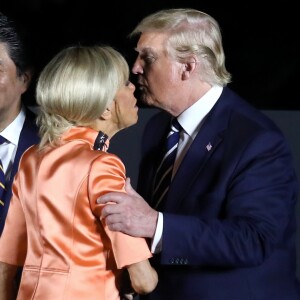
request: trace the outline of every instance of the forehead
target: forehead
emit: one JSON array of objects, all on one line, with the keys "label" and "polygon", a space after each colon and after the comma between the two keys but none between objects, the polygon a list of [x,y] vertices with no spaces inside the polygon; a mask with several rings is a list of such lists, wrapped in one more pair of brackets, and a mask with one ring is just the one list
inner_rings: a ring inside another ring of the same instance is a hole
[{"label": "forehead", "polygon": [[168,35],[164,33],[154,32],[146,32],[142,33],[138,41],[136,49],[139,52],[152,51],[156,52],[163,51],[165,48],[166,41],[168,37]]},{"label": "forehead", "polygon": [[2,74],[5,73],[9,72],[11,74],[16,74],[17,70],[17,68],[14,62],[10,57],[7,49],[7,45],[4,43],[0,42],[0,70]]},{"label": "forehead", "polygon": [[8,54],[8,52],[7,47],[5,43],[0,42],[0,62],[3,63],[4,61],[11,60]]}]

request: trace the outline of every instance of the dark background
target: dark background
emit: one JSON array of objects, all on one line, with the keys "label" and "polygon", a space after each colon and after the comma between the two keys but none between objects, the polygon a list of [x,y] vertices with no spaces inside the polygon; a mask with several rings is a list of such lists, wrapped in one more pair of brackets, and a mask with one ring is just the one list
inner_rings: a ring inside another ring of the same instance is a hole
[{"label": "dark background", "polygon": [[[183,0],[179,1],[147,0],[134,1],[44,0],[0,0],[0,11],[7,15],[16,21],[19,29],[26,38],[27,47],[31,50],[36,77],[44,65],[63,47],[79,43],[85,45],[99,43],[112,45],[125,55],[129,63],[132,64],[134,55],[132,48],[127,36],[137,23],[146,15],[162,8],[190,7],[205,11],[211,15],[219,22],[223,35],[223,40],[226,57],[226,66],[233,76],[232,82],[228,85],[233,88],[250,102],[260,109],[285,110],[300,110],[299,72],[300,64],[300,35],[299,14],[296,8],[296,1],[276,1],[276,4],[268,4],[263,1],[193,1]],[[34,85],[36,78],[34,78],[33,84],[26,97],[28,102],[34,102]]]},{"label": "dark background", "polygon": [[[118,1],[60,0],[0,0],[0,10],[16,21],[31,51],[37,77],[41,69],[61,48],[75,43],[88,44],[103,43],[112,45],[124,54],[131,65],[134,57],[133,46],[126,37],[138,22],[145,16],[162,8],[183,7],[190,7],[205,11],[211,15],[219,22],[223,35],[223,39],[227,69],[233,74],[233,82],[228,84],[254,105],[265,113],[279,125],[289,142],[295,159],[295,167],[300,179],[300,128],[299,124],[300,116],[300,50],[300,14],[296,6],[297,1],[276,1],[276,3],[260,1],[197,1],[182,0],[178,1],[149,0],[131,1]],[[110,151],[120,156],[126,166],[127,176],[131,177],[133,186],[136,186],[140,153],[140,148],[142,133],[146,123],[157,110],[141,108],[139,112],[139,121],[136,125],[121,131],[111,140]],[[300,280],[300,223],[297,219],[298,224],[297,241],[297,275]],[[27,101],[34,103],[34,83],[27,95]],[[295,214],[300,215],[300,198]]]}]

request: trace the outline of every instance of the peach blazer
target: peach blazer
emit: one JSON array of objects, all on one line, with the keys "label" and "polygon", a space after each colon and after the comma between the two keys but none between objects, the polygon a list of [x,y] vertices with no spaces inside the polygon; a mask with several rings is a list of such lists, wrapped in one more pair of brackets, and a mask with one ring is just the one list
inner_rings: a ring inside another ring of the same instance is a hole
[{"label": "peach blazer", "polygon": [[93,150],[93,145],[98,133],[94,130],[82,127],[76,127],[69,130],[62,138],[62,145],[55,148],[49,148],[44,152],[38,152],[36,145],[28,149],[23,155],[20,163],[20,167],[13,184],[13,194],[4,230],[0,240],[0,261],[12,264],[24,265],[20,288],[17,300],[43,300],[78,299],[83,300],[120,299],[119,295],[121,268],[133,263],[152,257],[145,239],[131,237],[121,233],[109,231],[105,225],[105,221],[100,222],[99,217],[102,206],[95,203],[96,199],[101,195],[111,191],[125,191],[125,168],[118,156],[106,152]]}]

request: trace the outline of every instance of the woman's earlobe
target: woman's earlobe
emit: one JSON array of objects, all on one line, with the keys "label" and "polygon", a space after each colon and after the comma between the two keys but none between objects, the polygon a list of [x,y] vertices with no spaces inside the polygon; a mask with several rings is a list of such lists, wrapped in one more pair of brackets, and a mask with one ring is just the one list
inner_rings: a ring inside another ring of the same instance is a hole
[{"label": "woman's earlobe", "polygon": [[109,107],[107,107],[103,113],[102,112],[101,119],[106,120],[110,118],[111,116],[111,111]]}]

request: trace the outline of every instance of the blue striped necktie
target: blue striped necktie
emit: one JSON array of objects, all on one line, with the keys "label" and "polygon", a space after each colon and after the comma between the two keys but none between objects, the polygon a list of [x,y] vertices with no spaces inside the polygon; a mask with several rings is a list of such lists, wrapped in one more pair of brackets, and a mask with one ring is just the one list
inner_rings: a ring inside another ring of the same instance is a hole
[{"label": "blue striped necktie", "polygon": [[161,163],[158,168],[155,176],[153,193],[152,198],[152,207],[156,208],[162,203],[166,197],[172,177],[173,166],[175,161],[179,139],[180,137],[180,131],[182,128],[176,118],[173,118],[171,125],[171,129],[167,137],[165,153]]},{"label": "blue striped necktie", "polygon": [[[1,159],[0,160],[0,217],[1,215],[1,211],[4,206],[4,200],[3,196],[5,188],[5,175]],[[7,141],[5,138],[0,135],[0,145]]]}]

